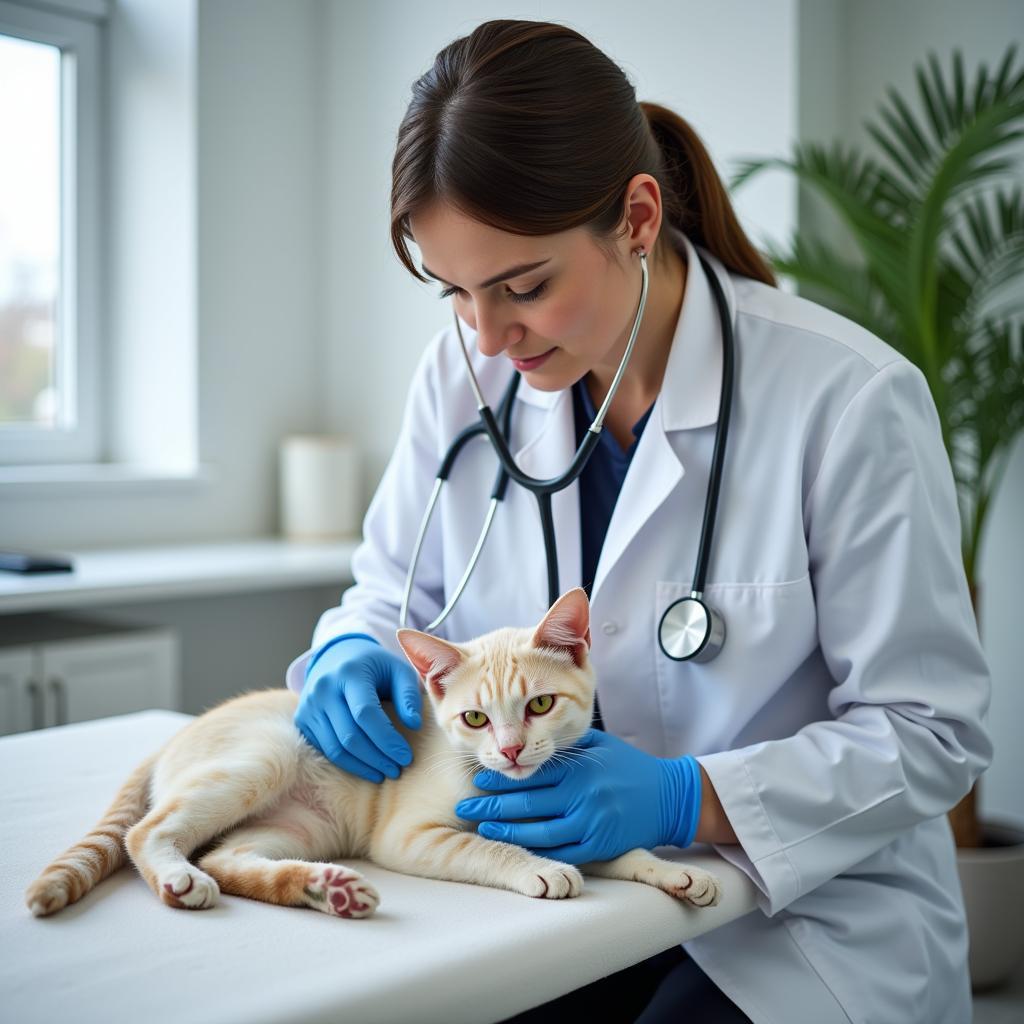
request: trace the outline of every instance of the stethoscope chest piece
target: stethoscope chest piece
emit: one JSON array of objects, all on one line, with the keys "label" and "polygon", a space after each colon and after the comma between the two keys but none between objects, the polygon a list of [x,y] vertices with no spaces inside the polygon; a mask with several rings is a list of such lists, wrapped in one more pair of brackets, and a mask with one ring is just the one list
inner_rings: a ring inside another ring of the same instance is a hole
[{"label": "stethoscope chest piece", "polygon": [[725,623],[721,615],[694,593],[674,602],[667,608],[660,621],[658,634],[659,644],[664,654],[672,660],[681,661],[709,662],[719,653],[725,641]]}]

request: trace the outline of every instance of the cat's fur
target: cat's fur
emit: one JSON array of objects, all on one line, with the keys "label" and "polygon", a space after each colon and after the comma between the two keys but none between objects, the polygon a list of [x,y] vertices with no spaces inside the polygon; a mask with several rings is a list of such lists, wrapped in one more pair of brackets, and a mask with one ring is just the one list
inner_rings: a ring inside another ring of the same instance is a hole
[{"label": "cat's fur", "polygon": [[[501,628],[469,642],[454,644],[411,629],[398,630],[398,641],[418,673],[430,708],[419,731],[406,728],[386,702],[387,713],[413,750],[413,760],[397,779],[374,783],[339,770],[304,739],[292,721],[299,696],[285,688],[247,692],[197,717],[134,770],[97,826],[81,841],[57,858],[27,890],[26,903],[35,916],[49,915],[78,900],[130,857],[152,890],[169,906],[194,909],[213,907],[220,891],[276,904],[311,907],[342,918],[371,916],[380,901],[374,886],[358,872],[329,861],[361,857],[397,872],[509,889],[536,898],[579,896],[584,882],[577,867],[535,855],[523,847],[485,838],[453,811],[458,800],[481,795],[471,779],[482,765],[521,780],[550,758],[587,757],[571,746],[590,727],[596,681],[590,659],[589,604],[579,587],[560,597],[537,628]],[[716,878],[697,868],[660,859],[642,848],[610,860],[582,865],[588,874],[646,882],[700,906],[717,904],[721,890]],[[528,703],[541,694],[554,694],[554,704],[542,715],[527,710]],[[467,709],[483,710],[488,723],[472,730],[461,715]],[[516,768],[501,746],[526,767]]]}]

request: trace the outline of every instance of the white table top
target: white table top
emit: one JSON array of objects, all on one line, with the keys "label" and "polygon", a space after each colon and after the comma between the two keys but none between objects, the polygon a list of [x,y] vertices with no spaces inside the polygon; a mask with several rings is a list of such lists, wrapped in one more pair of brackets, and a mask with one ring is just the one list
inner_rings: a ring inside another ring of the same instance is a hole
[{"label": "white table top", "polygon": [[191,716],[155,710],[3,737],[0,747],[0,1020],[29,1024],[73,1019],[80,1024],[133,1020],[228,1024],[303,1024],[316,1022],[488,1024],[555,998],[755,909],[753,882],[709,848],[659,849],[659,854],[713,869],[724,884],[724,898],[717,908],[695,909],[648,885],[586,876],[584,893],[573,900],[544,901],[503,890],[397,874],[363,860],[344,861],[366,875],[382,894],[378,913],[365,920],[343,920],[303,908],[281,907],[221,894],[219,905],[207,911],[177,911],[161,904],[130,865],[56,916],[36,920],[24,904],[22,893],[47,864],[95,825],[131,768],[182,726]]}]

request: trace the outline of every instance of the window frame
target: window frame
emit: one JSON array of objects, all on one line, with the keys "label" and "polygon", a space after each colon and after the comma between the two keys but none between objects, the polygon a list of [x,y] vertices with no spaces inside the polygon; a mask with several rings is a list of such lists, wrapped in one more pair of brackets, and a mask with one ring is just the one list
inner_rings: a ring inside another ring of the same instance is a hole
[{"label": "window frame", "polygon": [[0,465],[101,462],[104,454],[104,423],[101,414],[101,299],[106,273],[103,238],[103,159],[102,72],[104,1],[74,0],[46,4],[0,0],[0,33],[57,47],[61,50],[60,290],[56,336],[57,372],[66,375],[57,383],[72,419],[69,426],[0,426]]}]

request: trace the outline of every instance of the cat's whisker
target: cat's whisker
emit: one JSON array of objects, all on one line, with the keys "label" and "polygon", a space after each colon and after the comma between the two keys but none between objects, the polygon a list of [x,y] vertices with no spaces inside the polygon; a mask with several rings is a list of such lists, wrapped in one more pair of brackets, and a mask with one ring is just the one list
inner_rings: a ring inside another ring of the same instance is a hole
[{"label": "cat's whisker", "polygon": [[450,751],[439,751],[425,759],[427,775],[437,772],[457,772],[462,778],[471,778],[479,769],[479,762],[475,755],[470,752]]},{"label": "cat's whisker", "polygon": [[460,754],[452,752],[441,752],[426,759],[425,763],[432,768],[441,765],[454,765],[462,767],[470,767],[475,763],[475,759],[466,757]]},{"label": "cat's whisker", "polygon": [[559,754],[556,752],[551,755],[548,759],[548,761],[558,764],[567,764],[572,763],[572,759]]},{"label": "cat's whisker", "polygon": [[435,753],[429,756],[433,758],[440,756],[462,758],[470,760],[478,760],[477,756],[474,752],[454,749],[447,749]]},{"label": "cat's whisker", "polygon": [[[568,764],[576,764],[586,759],[578,755],[569,755],[562,753],[556,753],[551,756],[550,760],[556,761],[557,763]],[[602,762],[594,762],[598,764]]]},{"label": "cat's whisker", "polygon": [[601,758],[585,748],[579,748],[572,746],[561,748],[560,753],[569,761],[578,761],[589,760],[598,765],[603,765]]},{"label": "cat's whisker", "polygon": [[567,756],[573,759],[580,760],[590,760],[596,763],[603,763],[602,759],[596,755],[592,753],[584,751],[571,751],[567,752],[563,752]]},{"label": "cat's whisker", "polygon": [[476,755],[470,752],[451,750],[444,750],[430,755],[426,760],[435,760],[439,758],[454,759],[464,759],[468,761],[477,761]]}]

